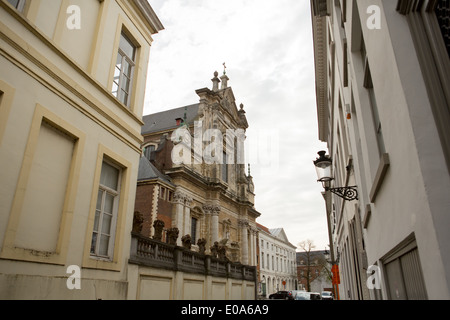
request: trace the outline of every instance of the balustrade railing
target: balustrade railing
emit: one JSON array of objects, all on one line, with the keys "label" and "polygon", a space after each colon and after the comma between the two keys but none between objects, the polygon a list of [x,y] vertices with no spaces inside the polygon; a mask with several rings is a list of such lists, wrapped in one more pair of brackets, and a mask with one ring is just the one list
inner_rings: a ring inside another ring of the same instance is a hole
[{"label": "balustrade railing", "polygon": [[226,260],[222,260],[208,255],[189,250],[185,248],[165,243],[148,238],[136,233],[132,233],[132,238],[129,263],[152,267],[192,273],[247,280],[256,282],[256,266],[248,266]]}]

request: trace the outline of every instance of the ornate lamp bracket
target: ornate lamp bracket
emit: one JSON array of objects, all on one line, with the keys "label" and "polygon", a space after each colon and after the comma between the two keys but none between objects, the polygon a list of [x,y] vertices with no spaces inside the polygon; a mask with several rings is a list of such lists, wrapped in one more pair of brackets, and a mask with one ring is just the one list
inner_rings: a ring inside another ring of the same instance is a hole
[{"label": "ornate lamp bracket", "polygon": [[350,201],[354,200],[358,200],[358,194],[357,187],[355,186],[350,186],[348,187],[338,187],[334,188],[326,187],[324,190],[329,191],[346,200]]}]

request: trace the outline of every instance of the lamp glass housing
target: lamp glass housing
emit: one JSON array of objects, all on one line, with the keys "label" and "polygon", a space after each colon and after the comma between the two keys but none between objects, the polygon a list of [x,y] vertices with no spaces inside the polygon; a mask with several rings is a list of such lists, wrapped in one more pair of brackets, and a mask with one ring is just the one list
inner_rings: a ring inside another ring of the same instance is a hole
[{"label": "lamp glass housing", "polygon": [[318,179],[318,181],[323,182],[327,182],[332,180],[331,168],[332,166],[332,161],[330,157],[325,155],[325,151],[321,151],[317,153],[321,156],[315,160],[314,163]]},{"label": "lamp glass housing", "polygon": [[327,182],[332,180],[331,175],[331,162],[327,163],[322,162],[315,167],[318,179],[318,181],[323,182]]}]

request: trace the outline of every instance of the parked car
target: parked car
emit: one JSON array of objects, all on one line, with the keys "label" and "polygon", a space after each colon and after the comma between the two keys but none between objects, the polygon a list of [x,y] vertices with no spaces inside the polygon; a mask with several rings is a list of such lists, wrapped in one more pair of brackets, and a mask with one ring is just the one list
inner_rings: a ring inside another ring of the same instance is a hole
[{"label": "parked car", "polygon": [[269,294],[269,299],[279,299],[288,300],[292,300],[292,296],[291,291],[279,291],[270,295]]},{"label": "parked car", "polygon": [[291,295],[291,299],[294,300],[295,300],[296,295],[301,292],[305,293],[305,290],[294,290],[290,291]]},{"label": "parked car", "polygon": [[322,300],[334,300],[333,295],[332,293],[328,291],[325,291],[321,293],[321,296]]},{"label": "parked car", "polygon": [[298,292],[297,292],[294,298],[294,300],[321,300],[321,296],[320,293],[312,292],[306,292],[300,291]]}]

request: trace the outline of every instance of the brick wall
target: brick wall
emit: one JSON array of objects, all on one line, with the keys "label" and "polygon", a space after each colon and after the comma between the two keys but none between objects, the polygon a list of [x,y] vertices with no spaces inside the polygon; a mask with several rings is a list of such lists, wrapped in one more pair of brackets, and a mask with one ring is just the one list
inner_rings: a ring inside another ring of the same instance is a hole
[{"label": "brick wall", "polygon": [[153,226],[151,220],[152,202],[153,196],[154,184],[147,184],[143,185],[137,185],[135,204],[135,211],[139,211],[143,215],[144,219],[143,226],[141,234],[147,237],[151,236],[150,235],[150,231]]}]

